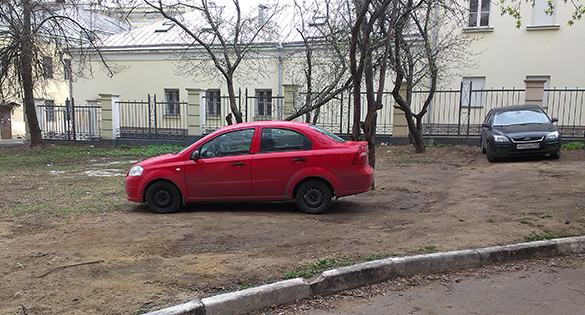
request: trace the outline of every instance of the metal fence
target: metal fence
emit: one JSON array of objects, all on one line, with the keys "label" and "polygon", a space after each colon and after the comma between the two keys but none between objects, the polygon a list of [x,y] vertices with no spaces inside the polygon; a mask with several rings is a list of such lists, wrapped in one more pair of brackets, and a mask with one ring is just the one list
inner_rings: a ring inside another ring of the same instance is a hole
[{"label": "metal fence", "polygon": [[156,101],[156,94],[152,98],[149,94],[146,101],[117,101],[119,116],[119,126],[115,126],[116,130],[117,136],[121,138],[138,138],[161,139],[185,139],[187,136],[187,131],[188,109],[187,102]]},{"label": "metal fence", "polygon": [[[423,119],[422,131],[425,136],[479,136],[480,127],[487,112],[493,108],[509,105],[523,104],[525,99],[525,89],[475,89],[468,83],[462,84],[460,90],[444,90],[436,92],[426,114]],[[117,101],[113,112],[113,123],[116,136],[122,138],[179,139],[185,139],[188,134],[188,104],[184,102],[160,102],[149,95],[147,101]],[[101,108],[96,105],[73,106],[69,105],[55,105],[45,103],[37,106],[37,114],[44,139],[61,140],[78,140],[97,141],[101,139]],[[585,89],[555,89],[544,89],[543,108],[547,111],[548,115],[559,119],[557,125],[564,138],[581,139],[585,138]],[[243,121],[276,120],[283,118],[283,97],[257,93],[249,96],[246,90],[244,95],[240,91],[236,97],[236,105],[243,115]],[[339,134],[350,134],[353,124],[352,92],[346,92],[311,114],[318,114],[317,125]],[[215,95],[206,93],[202,98],[200,112],[202,135],[210,133],[228,124],[226,118],[231,112],[228,96]],[[396,128],[406,128],[395,121],[396,115],[403,115],[402,111],[394,107],[395,102],[390,92],[383,94],[382,103],[383,107],[378,113],[376,128],[379,135],[394,135]],[[429,91],[414,91],[412,97],[412,109],[415,114],[420,112]],[[365,119],[367,105],[364,94],[361,95],[361,120]],[[302,102],[302,94],[298,100]],[[231,121],[236,122],[234,116]]]},{"label": "metal fence", "polygon": [[[426,136],[479,136],[482,122],[489,110],[502,106],[524,104],[525,100],[525,89],[473,89],[471,84],[462,84],[461,89],[436,91],[427,113],[423,118],[422,132]],[[560,119],[557,125],[564,138],[585,138],[585,89],[544,89],[543,107],[549,116]],[[336,133],[351,133],[351,127],[353,123],[353,107],[350,101],[352,97],[351,93],[347,93],[321,108],[317,124]],[[394,128],[403,127],[394,122],[395,114],[402,114],[401,110],[394,107],[395,102],[390,92],[385,92],[382,99],[383,108],[378,113],[376,131],[379,135],[394,135]],[[411,107],[414,114],[419,113],[430,91],[414,91],[412,97]],[[361,116],[364,121],[367,110],[365,94],[361,96]]]},{"label": "metal fence", "polygon": [[100,125],[101,117],[101,107],[94,105],[72,105],[68,100],[66,105],[58,105],[46,103],[42,104],[36,106],[37,117],[41,131],[43,139],[48,140],[94,141],[101,141],[101,135]]},{"label": "metal fence", "polygon": [[[236,107],[242,115],[242,122],[268,120],[275,120],[282,119],[281,109],[283,96],[273,96],[270,94],[257,93],[253,95],[248,95],[248,91],[246,88],[245,93],[238,91],[236,97]],[[202,104],[203,108],[202,113],[202,134],[208,134],[224,126],[228,125],[226,117],[231,114],[232,123],[236,123],[236,119],[232,113],[229,96],[223,95],[219,95],[212,93],[205,93],[202,97]]]},{"label": "metal fence", "polygon": [[550,117],[554,117],[559,118],[558,127],[563,137],[568,138],[581,138],[585,137],[585,89],[558,89],[544,89],[544,96],[543,105]]}]

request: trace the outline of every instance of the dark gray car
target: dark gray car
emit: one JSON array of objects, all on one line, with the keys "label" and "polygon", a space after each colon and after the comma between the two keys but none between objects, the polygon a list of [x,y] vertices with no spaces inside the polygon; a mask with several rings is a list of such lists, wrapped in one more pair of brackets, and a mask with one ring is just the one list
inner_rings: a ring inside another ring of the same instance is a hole
[{"label": "dark gray car", "polygon": [[560,134],[556,127],[553,123],[558,122],[557,118],[550,119],[541,107],[537,105],[517,105],[495,108],[490,110],[486,116],[481,129],[481,144],[482,152],[486,153],[488,161],[494,162],[501,158],[515,156],[548,155],[554,159],[560,158],[561,138]]}]

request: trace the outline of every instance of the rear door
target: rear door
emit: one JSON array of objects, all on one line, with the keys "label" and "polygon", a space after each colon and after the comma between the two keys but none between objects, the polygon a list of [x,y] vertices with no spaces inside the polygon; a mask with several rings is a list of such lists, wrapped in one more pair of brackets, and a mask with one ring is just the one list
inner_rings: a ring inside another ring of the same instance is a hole
[{"label": "rear door", "polygon": [[252,166],[252,174],[251,179],[253,196],[259,197],[284,198],[288,189],[291,177],[298,172],[313,165],[314,153],[311,140],[303,134],[295,130],[284,128],[277,128],[271,127],[261,129],[260,149],[258,153],[254,155]]},{"label": "rear door", "polygon": [[254,133],[254,128],[237,130],[219,135],[197,148],[200,157],[195,161],[189,159],[185,165],[185,180],[188,192],[190,198],[209,198],[250,196],[252,191],[250,180],[252,165],[252,156],[250,152],[251,145]]}]

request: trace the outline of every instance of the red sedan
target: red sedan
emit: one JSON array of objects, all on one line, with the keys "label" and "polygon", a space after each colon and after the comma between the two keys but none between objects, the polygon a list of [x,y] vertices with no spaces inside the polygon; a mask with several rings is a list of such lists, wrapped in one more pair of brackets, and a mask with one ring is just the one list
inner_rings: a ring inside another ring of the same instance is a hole
[{"label": "red sedan", "polygon": [[347,141],[321,128],[304,123],[276,121],[237,124],[225,127],[201,139],[182,151],[148,159],[134,165],[129,171],[124,182],[128,200],[147,203],[150,209],[158,213],[173,213],[187,202],[208,201],[276,201],[295,200],[303,212],[317,214],[326,212],[332,199],[369,191],[373,182],[373,170],[368,164],[368,150],[366,142]]}]

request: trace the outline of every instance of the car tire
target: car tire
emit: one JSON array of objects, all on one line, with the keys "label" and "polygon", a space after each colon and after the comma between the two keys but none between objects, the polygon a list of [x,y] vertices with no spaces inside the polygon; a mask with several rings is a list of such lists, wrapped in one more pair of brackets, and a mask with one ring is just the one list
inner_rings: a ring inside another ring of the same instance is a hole
[{"label": "car tire", "polygon": [[482,154],[486,154],[486,148],[483,143],[483,138],[484,137],[480,136],[480,144],[481,152]]},{"label": "car tire", "polygon": [[157,213],[163,214],[176,212],[179,208],[181,203],[181,196],[180,192],[175,185],[169,182],[161,181],[153,184],[149,187],[146,193],[146,201],[149,208],[153,211]]},{"label": "car tire", "polygon": [[550,158],[553,159],[560,159],[561,153],[560,149],[557,153],[554,153],[550,154]]},{"label": "car tire", "polygon": [[321,214],[325,212],[330,205],[332,197],[331,189],[324,183],[318,180],[310,180],[300,185],[296,193],[296,201],[298,206],[304,213],[313,214]]},{"label": "car tire", "polygon": [[498,159],[494,156],[493,155],[489,147],[489,143],[487,148],[486,146],[486,154],[487,160],[491,163],[497,162]]}]

